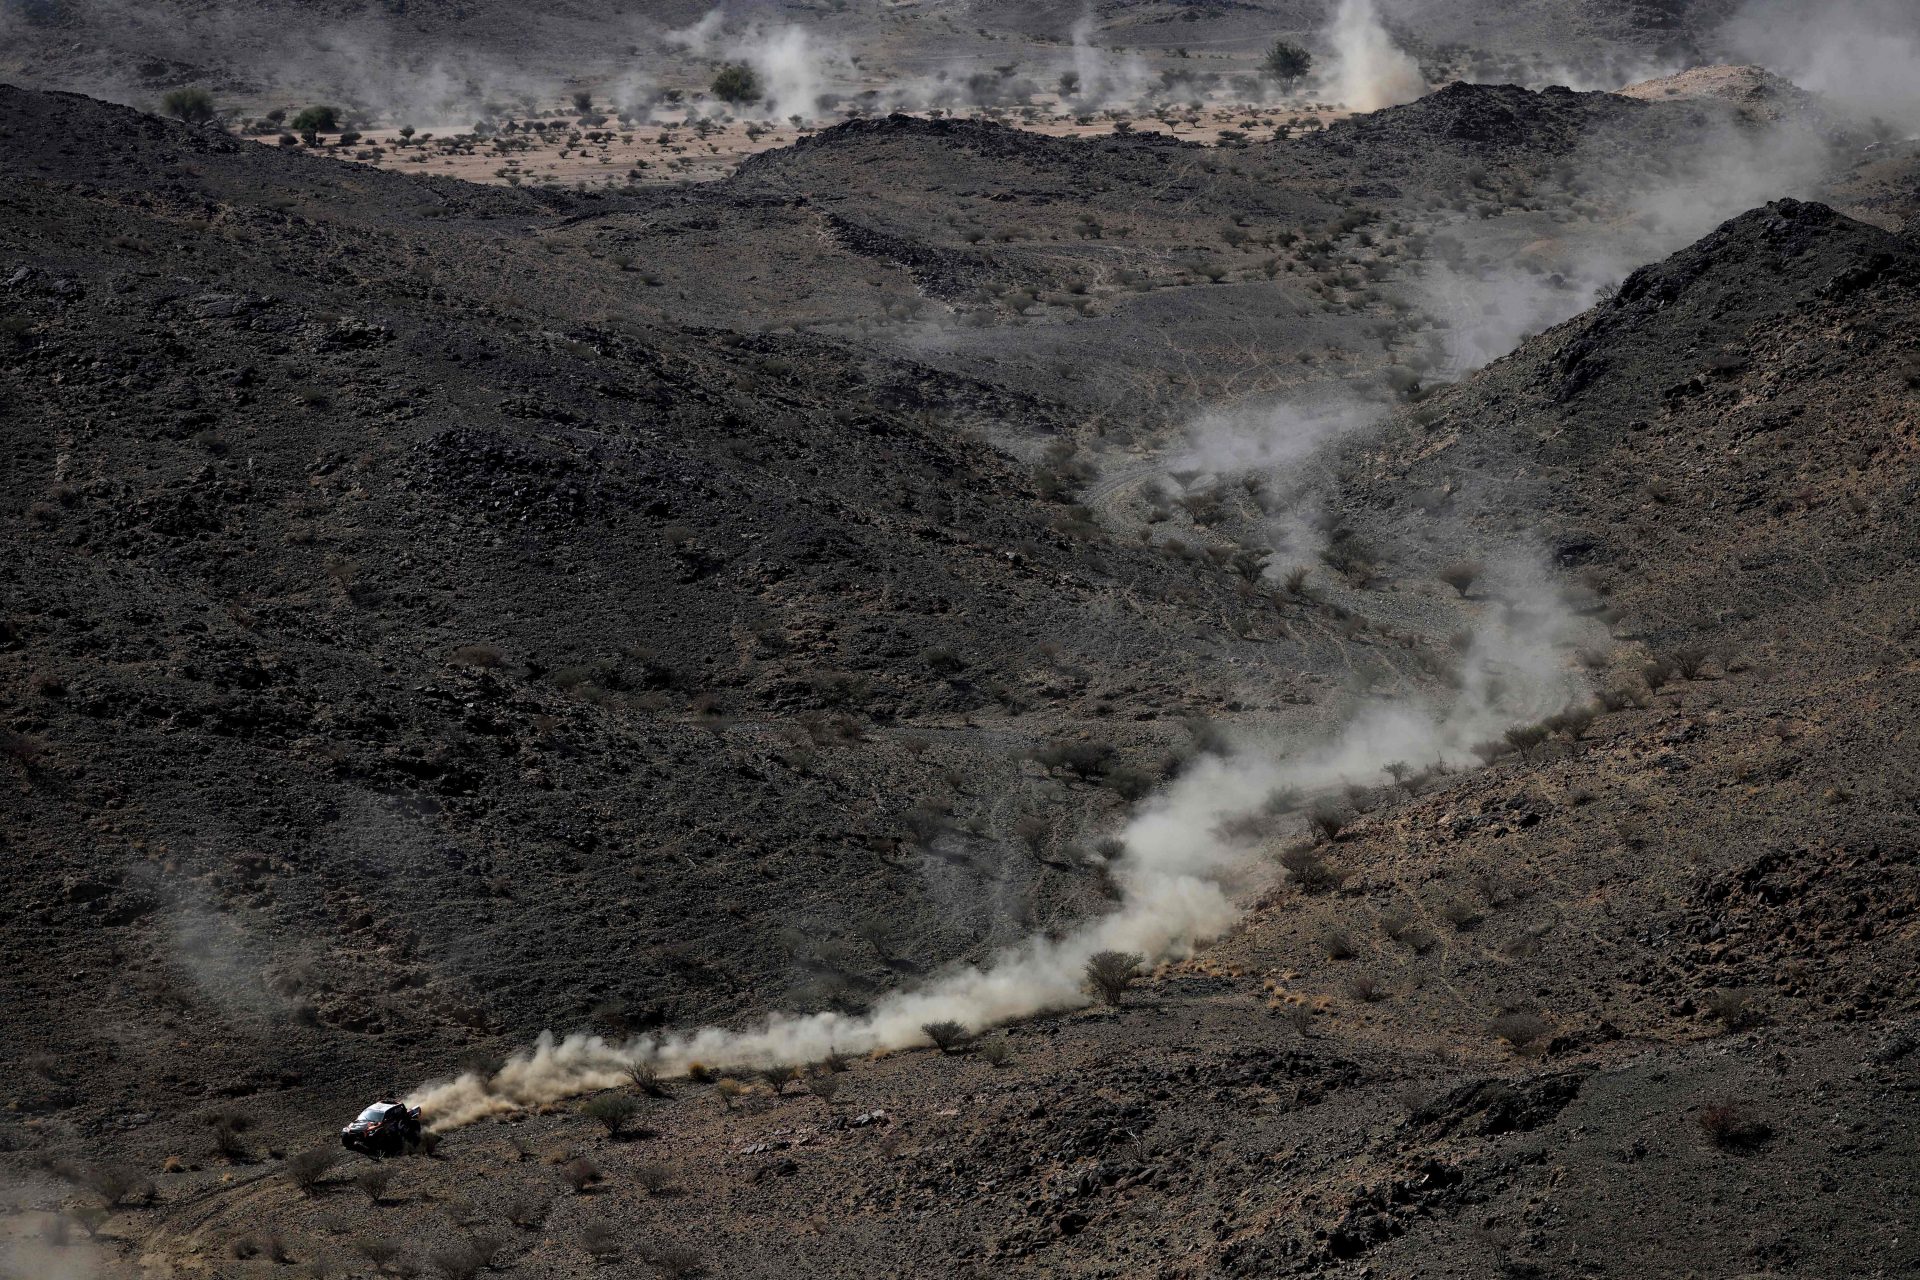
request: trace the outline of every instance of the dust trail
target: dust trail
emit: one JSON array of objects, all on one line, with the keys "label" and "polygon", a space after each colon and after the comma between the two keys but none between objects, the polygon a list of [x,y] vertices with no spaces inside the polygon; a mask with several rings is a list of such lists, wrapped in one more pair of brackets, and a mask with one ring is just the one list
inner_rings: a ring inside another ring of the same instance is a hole
[{"label": "dust trail", "polygon": [[1414,101],[1426,93],[1427,85],[1416,61],[1395,43],[1380,21],[1373,0],[1341,0],[1325,35],[1333,49],[1334,64],[1328,87],[1331,96],[1357,112],[1369,112]]},{"label": "dust trail", "polygon": [[1529,608],[1511,608],[1477,634],[1463,662],[1458,692],[1445,706],[1412,701],[1370,707],[1328,738],[1275,753],[1251,743],[1228,757],[1208,756],[1140,808],[1121,834],[1123,849],[1112,869],[1123,894],[1119,908],[1057,937],[1032,936],[981,965],[959,967],[917,989],[884,996],[866,1014],[774,1014],[749,1030],[706,1028],[615,1043],[592,1035],[543,1036],[489,1079],[472,1073],[421,1088],[410,1096],[438,1130],[622,1083],[629,1067],[646,1063],[666,1075],[684,1074],[693,1064],[726,1070],[818,1061],[833,1053],[854,1054],[926,1044],[924,1024],[952,1020],[976,1030],[1041,1013],[1084,1005],[1083,968],[1090,955],[1107,949],[1140,953],[1152,961],[1183,956],[1229,931],[1242,917],[1241,896],[1274,874],[1259,843],[1249,843],[1230,820],[1261,811],[1276,791],[1308,797],[1386,780],[1386,765],[1465,765],[1473,760],[1471,748],[1516,723],[1532,721],[1566,705],[1582,688],[1560,657],[1574,626],[1539,573],[1514,571],[1508,596],[1527,600]]}]

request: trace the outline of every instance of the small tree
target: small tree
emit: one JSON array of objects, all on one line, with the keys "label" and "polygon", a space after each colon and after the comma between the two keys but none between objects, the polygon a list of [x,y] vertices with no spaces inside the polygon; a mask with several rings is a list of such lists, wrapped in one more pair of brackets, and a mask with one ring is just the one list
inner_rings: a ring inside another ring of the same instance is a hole
[{"label": "small tree", "polygon": [[336,108],[328,105],[314,105],[304,109],[293,118],[292,127],[295,132],[304,135],[335,131],[338,127],[338,113]]},{"label": "small tree", "polygon": [[581,1114],[604,1125],[610,1138],[618,1138],[623,1129],[641,1109],[641,1104],[634,1098],[621,1094],[608,1094],[591,1099],[581,1107]]},{"label": "small tree", "polygon": [[818,1098],[830,1108],[842,1084],[842,1076],[830,1073],[821,1073],[808,1078],[806,1085],[809,1093]]},{"label": "small tree", "polygon": [[736,63],[722,68],[715,76],[710,87],[714,96],[730,104],[739,104],[757,100],[763,91],[757,74],[749,65]]},{"label": "small tree", "polygon": [[944,1054],[951,1053],[966,1041],[968,1035],[967,1028],[957,1021],[946,1020],[926,1023],[921,1028],[928,1039]]},{"label": "small tree", "polygon": [[1308,74],[1312,66],[1312,57],[1303,47],[1284,40],[1276,40],[1270,47],[1261,64],[1262,71],[1276,81],[1284,92],[1291,93],[1300,80]]},{"label": "small tree", "polygon": [[162,109],[167,114],[191,125],[202,125],[210,122],[217,116],[213,100],[207,89],[196,87],[183,87],[169,92],[162,98]]},{"label": "small tree", "polygon": [[1138,971],[1144,960],[1143,955],[1109,950],[1096,953],[1086,963],[1084,972],[1087,980],[1106,1003],[1116,1006],[1120,1004],[1127,990],[1138,975]]}]

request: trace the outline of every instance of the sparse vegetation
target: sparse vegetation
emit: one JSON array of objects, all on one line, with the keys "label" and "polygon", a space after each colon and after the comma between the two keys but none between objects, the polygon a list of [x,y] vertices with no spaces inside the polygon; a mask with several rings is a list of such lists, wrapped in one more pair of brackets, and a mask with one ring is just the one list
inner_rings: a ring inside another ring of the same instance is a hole
[{"label": "sparse vegetation", "polygon": [[291,120],[291,127],[295,133],[305,136],[334,132],[338,127],[338,110],[330,105],[314,105],[303,109]]},{"label": "sparse vegetation", "polygon": [[1697,1124],[1712,1144],[1724,1151],[1750,1151],[1764,1144],[1773,1134],[1772,1126],[1743,1106],[1730,1103],[1717,1103],[1703,1107],[1697,1116]]},{"label": "sparse vegetation", "polygon": [[775,1096],[783,1096],[787,1085],[801,1078],[801,1072],[798,1066],[788,1063],[781,1063],[762,1067],[758,1073],[761,1079]]},{"label": "sparse vegetation", "polygon": [[106,1207],[117,1207],[130,1203],[151,1202],[157,1193],[152,1180],[129,1165],[115,1162],[101,1162],[80,1167],[75,1173],[75,1180],[99,1197]]},{"label": "sparse vegetation", "polygon": [[370,1204],[379,1205],[394,1176],[394,1171],[392,1165],[382,1162],[361,1167],[354,1175],[354,1183],[368,1197]]},{"label": "sparse vegetation", "polygon": [[922,1027],[922,1031],[929,1041],[944,1054],[951,1054],[965,1043],[969,1034],[966,1027],[957,1021],[946,1020],[926,1023]]},{"label": "sparse vegetation", "polygon": [[598,1166],[592,1161],[584,1157],[578,1157],[562,1164],[557,1171],[561,1181],[577,1194],[585,1194],[593,1186],[601,1182],[604,1176]]},{"label": "sparse vegetation", "polygon": [[1495,1018],[1489,1026],[1490,1034],[1509,1045],[1517,1051],[1526,1051],[1551,1032],[1552,1026],[1537,1013],[1521,1010],[1503,1014]]},{"label": "sparse vegetation", "polygon": [[1292,882],[1308,893],[1326,892],[1336,888],[1345,880],[1347,873],[1343,867],[1325,857],[1317,846],[1309,843],[1297,843],[1282,848],[1276,859]]},{"label": "sparse vegetation", "polygon": [[618,1138],[626,1127],[641,1110],[641,1104],[631,1096],[620,1094],[604,1094],[591,1099],[580,1108],[582,1115],[603,1125],[610,1138]]},{"label": "sparse vegetation", "polygon": [[200,125],[211,122],[217,114],[212,96],[206,89],[198,87],[183,87],[167,92],[162,99],[162,111],[166,114],[189,124]]},{"label": "sparse vegetation", "polygon": [[762,92],[759,77],[752,67],[737,62],[724,67],[714,76],[710,86],[711,93],[722,101],[736,105],[757,100]]},{"label": "sparse vegetation", "polygon": [[296,1152],[287,1157],[283,1165],[285,1175],[292,1184],[303,1193],[312,1194],[338,1162],[339,1152],[336,1148],[319,1147]]},{"label": "sparse vegetation", "polygon": [[1096,953],[1088,959],[1084,968],[1086,980],[1103,1001],[1113,1006],[1121,1004],[1128,989],[1137,978],[1145,957],[1139,954],[1108,950]]},{"label": "sparse vegetation", "polygon": [[1345,811],[1331,801],[1317,801],[1307,809],[1306,817],[1310,830],[1318,837],[1329,842],[1336,841],[1347,824],[1348,816]]}]

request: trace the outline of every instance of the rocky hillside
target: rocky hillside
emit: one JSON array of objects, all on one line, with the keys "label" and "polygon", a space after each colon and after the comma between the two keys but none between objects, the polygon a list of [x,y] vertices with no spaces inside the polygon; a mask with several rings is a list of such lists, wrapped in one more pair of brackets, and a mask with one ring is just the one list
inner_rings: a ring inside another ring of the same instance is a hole
[{"label": "rocky hillside", "polygon": [[[0,695],[10,893],[0,915],[11,1053],[0,1056],[4,1266],[218,1276],[646,1272],[668,1275],[1388,1275],[1905,1274],[1920,1268],[1905,1183],[1916,1037],[1913,473],[1920,267],[1912,241],[1811,203],[1775,202],[1632,274],[1596,306],[1451,387],[1412,358],[1449,332],[1399,292],[1436,234],[1607,225],[1599,195],[1548,182],[1565,147],[1654,148],[1702,106],[1466,88],[1296,144],[1218,152],[1125,138],[1072,145],[973,124],[854,124],[707,189],[608,197],[469,187],[245,144],[76,97],[0,89],[0,429],[5,430]],[[1138,980],[1120,1002],[786,1078],[653,1082],[451,1131],[428,1158],[300,1170],[368,1096],[499,1059],[545,1028],[625,1033],[795,1009],[846,1009],[1111,903],[1110,834],[1144,795],[1204,763],[1524,677],[1532,660],[1577,669],[1596,694],[1439,768],[1396,770],[1339,792],[1311,835],[1297,798],[1277,797],[1228,833],[1262,873],[1231,938]],[[1187,426],[1207,406],[1337,388],[1387,416],[1307,467],[1246,476],[1183,461]],[[1537,655],[1477,655],[1475,635],[1540,633]]]}]

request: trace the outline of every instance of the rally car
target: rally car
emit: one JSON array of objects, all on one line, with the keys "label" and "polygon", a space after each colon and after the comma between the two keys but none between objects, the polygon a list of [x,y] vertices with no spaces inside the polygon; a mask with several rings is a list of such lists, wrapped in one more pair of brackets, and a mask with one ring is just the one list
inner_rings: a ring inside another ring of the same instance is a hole
[{"label": "rally car", "polygon": [[420,1142],[422,1131],[421,1113],[419,1108],[392,1101],[382,1101],[369,1106],[341,1131],[342,1146],[375,1158],[390,1157],[414,1150]]}]

